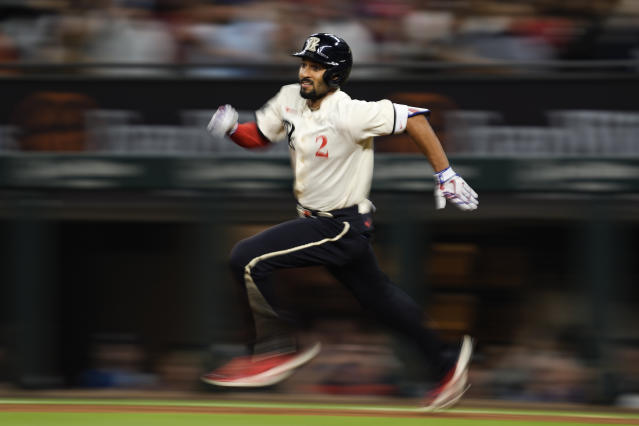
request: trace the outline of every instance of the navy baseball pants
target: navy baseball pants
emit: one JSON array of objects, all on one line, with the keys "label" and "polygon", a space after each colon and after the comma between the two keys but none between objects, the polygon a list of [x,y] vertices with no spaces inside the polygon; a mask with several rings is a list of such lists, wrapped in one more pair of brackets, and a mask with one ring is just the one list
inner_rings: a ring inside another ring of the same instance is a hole
[{"label": "navy baseball pants", "polygon": [[442,376],[452,367],[454,361],[444,357],[444,345],[434,333],[423,326],[423,309],[380,270],[370,243],[370,233],[372,229],[372,216],[368,214],[358,214],[356,206],[326,213],[305,211],[311,215],[284,222],[239,242],[231,251],[230,262],[233,275],[246,291],[253,316],[256,342],[266,341],[291,332],[283,313],[277,308],[271,280],[272,271],[279,269],[323,265],[344,285],[349,289],[366,311],[383,324],[415,343],[431,367]]}]

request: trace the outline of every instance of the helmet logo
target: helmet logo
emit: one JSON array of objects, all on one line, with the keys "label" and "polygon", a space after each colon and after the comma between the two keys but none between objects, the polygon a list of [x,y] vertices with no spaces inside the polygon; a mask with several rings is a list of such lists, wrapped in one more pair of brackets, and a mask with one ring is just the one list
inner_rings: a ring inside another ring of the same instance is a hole
[{"label": "helmet logo", "polygon": [[320,43],[320,39],[316,37],[310,37],[306,40],[306,44],[303,50],[307,51],[316,52],[317,50],[318,44]]}]

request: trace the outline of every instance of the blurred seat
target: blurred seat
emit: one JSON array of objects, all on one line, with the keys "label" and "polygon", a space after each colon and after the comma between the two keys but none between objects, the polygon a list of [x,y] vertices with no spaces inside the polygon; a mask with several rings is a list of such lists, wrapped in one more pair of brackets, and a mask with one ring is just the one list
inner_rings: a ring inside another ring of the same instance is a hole
[{"label": "blurred seat", "polygon": [[558,128],[535,126],[478,126],[469,128],[467,133],[470,143],[469,150],[464,153],[481,156],[518,156],[555,155],[565,153],[567,145],[571,144],[572,140],[570,131]]},{"label": "blurred seat", "polygon": [[468,110],[456,109],[444,112],[443,119],[450,145],[455,146],[455,153],[466,153],[473,152],[474,148],[474,141],[469,134],[471,128],[495,125],[501,125],[504,121],[502,114],[498,111],[486,110]]},{"label": "blurred seat", "polygon": [[15,126],[7,125],[0,125],[0,152],[12,151],[16,151],[19,149],[18,144],[16,139],[17,135],[17,129]]},{"label": "blurred seat", "polygon": [[547,112],[547,118],[552,126],[568,130],[572,135],[572,142],[567,148],[567,154],[586,155],[634,155],[639,154],[639,112],[629,112],[597,110],[556,110]]},{"label": "blurred seat", "polygon": [[137,124],[142,122],[142,117],[139,111],[119,109],[94,109],[86,111],[84,115],[87,132],[87,149],[91,151],[102,151],[109,150],[108,144],[111,142],[104,138],[110,133],[104,130],[110,126],[120,126],[124,125]]},{"label": "blurred seat", "polygon": [[85,112],[85,121],[88,127],[95,127],[107,125],[122,125],[142,122],[142,116],[139,111],[122,109],[93,109]]},{"label": "blurred seat", "polygon": [[216,147],[203,137],[208,136],[205,131],[181,126],[155,125],[109,125],[95,130],[95,139],[100,142],[94,149],[99,152],[127,154],[149,154],[182,155],[201,153],[211,153]]}]

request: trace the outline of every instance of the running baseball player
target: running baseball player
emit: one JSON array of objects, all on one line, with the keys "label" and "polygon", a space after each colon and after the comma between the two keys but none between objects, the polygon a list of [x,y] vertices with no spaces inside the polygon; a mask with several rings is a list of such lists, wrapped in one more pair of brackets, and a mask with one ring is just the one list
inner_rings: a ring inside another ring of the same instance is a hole
[{"label": "running baseball player", "polygon": [[248,149],[264,147],[284,139],[288,141],[294,173],[294,189],[299,217],[275,226],[236,244],[231,253],[230,264],[234,277],[244,292],[252,312],[255,337],[252,356],[237,358],[202,377],[205,382],[219,386],[246,387],[270,386],[281,381],[320,352],[319,342],[307,348],[299,348],[294,337],[295,328],[286,318],[273,296],[271,277],[274,270],[323,264],[376,319],[410,339],[436,373],[439,386],[430,393],[423,405],[424,410],[442,409],[456,403],[467,389],[467,373],[472,351],[472,340],[465,335],[453,359],[446,356],[446,347],[433,331],[423,327],[423,309],[380,270],[370,243],[374,206],[368,198],[373,174],[373,137],[407,132],[427,158],[434,170],[436,208],[442,209],[448,200],[460,209],[470,211],[478,207],[478,195],[452,168],[438,138],[427,121],[428,109],[393,103],[387,100],[372,102],[351,99],[341,88],[348,79],[352,65],[351,50],[344,40],[332,34],[316,33],[307,38],[301,51],[293,54],[301,59],[297,84],[286,85],[256,113],[256,122],[238,124],[238,112],[230,105],[219,106],[207,128],[216,137],[227,135],[237,144]]}]

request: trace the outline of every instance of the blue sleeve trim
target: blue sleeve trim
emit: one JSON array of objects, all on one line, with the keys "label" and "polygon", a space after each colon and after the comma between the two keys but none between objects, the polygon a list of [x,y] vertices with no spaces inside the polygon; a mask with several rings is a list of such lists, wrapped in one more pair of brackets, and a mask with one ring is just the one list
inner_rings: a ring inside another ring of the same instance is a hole
[{"label": "blue sleeve trim", "polygon": [[430,110],[426,109],[423,110],[411,113],[409,111],[408,118],[410,118],[419,115],[425,115],[427,119],[430,115]]}]

